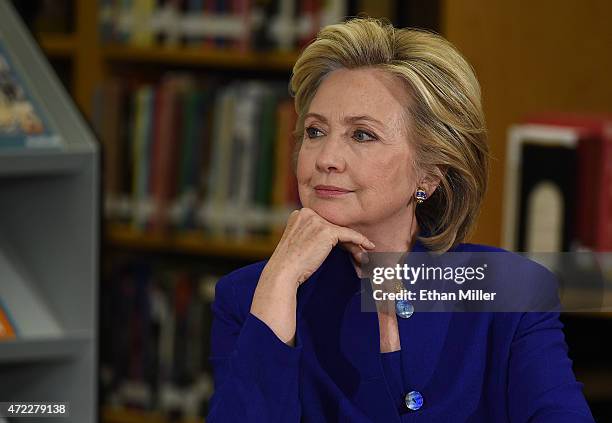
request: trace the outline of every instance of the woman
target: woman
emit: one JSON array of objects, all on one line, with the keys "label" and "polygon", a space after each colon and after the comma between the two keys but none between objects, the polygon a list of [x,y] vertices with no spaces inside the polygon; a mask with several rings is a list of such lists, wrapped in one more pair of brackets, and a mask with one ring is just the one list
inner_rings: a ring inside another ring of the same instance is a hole
[{"label": "woman", "polygon": [[474,224],[487,185],[488,153],[479,85],[470,66],[448,41],[428,32],[395,28],[373,18],[357,18],[323,28],[295,64],[290,85],[298,114],[295,169],[303,208],[292,212],[282,238],[270,259],[236,270],[217,282],[210,357],[214,370],[215,388],[206,422],[389,422],[412,421],[435,422],[593,422],[592,417],[571,366],[557,313],[391,313],[381,308],[377,313],[361,311],[359,265],[365,252],[468,251],[499,251],[492,247],[463,243]]}]

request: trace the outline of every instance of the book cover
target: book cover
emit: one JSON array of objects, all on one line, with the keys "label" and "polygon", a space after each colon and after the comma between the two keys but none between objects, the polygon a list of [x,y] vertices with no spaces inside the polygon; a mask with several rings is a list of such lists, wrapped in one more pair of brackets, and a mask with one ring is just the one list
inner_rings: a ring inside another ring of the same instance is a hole
[{"label": "book cover", "polygon": [[191,215],[191,210],[195,208],[195,204],[197,188],[196,171],[200,164],[198,158],[197,150],[202,141],[200,133],[203,120],[201,117],[201,109],[204,98],[201,90],[197,89],[184,94],[181,99],[183,112],[181,120],[182,130],[181,129],[182,139],[177,154],[178,164],[176,186],[176,194],[173,207],[175,211],[173,215],[173,222],[176,228],[183,229],[192,228]]},{"label": "book cover", "polygon": [[148,47],[153,45],[155,41],[155,34],[153,28],[153,18],[155,10],[155,0],[133,0],[132,9],[132,30],[130,35],[129,44],[140,47]]},{"label": "book cover", "polygon": [[290,153],[290,140],[292,129],[290,125],[291,123],[294,105],[292,99],[285,99],[278,103],[276,112],[277,116],[277,121],[274,150],[273,164],[275,172],[274,177],[272,199],[272,203],[275,209],[279,209],[285,206],[287,202],[288,182],[288,176],[291,172]]},{"label": "book cover", "polygon": [[237,86],[231,85],[222,90],[216,100],[214,116],[212,143],[211,171],[208,178],[208,194],[206,200],[207,211],[205,224],[213,235],[223,236],[225,231],[223,217],[228,201],[230,190],[231,169],[232,165],[231,161],[234,138],[234,124],[235,108],[237,100]]},{"label": "book cover", "polygon": [[236,42],[236,47],[238,51],[245,53],[250,50],[251,43],[252,7],[252,0],[235,0],[235,10],[237,15],[242,19],[243,27],[243,33]]},{"label": "book cover", "polygon": [[612,184],[612,115],[606,114],[589,114],[544,112],[527,115],[525,122],[538,124],[567,129],[575,132],[578,139],[575,149],[577,167],[575,176],[580,193],[579,201],[575,201],[577,205],[573,237],[580,246],[589,248],[598,251],[612,251],[612,193],[608,187]]},{"label": "book cover", "polygon": [[11,317],[6,306],[5,306],[3,302],[0,298],[0,341],[5,340],[11,340],[17,338],[17,333],[16,326]]},{"label": "book cover", "polygon": [[570,251],[576,201],[573,195],[577,189],[575,177],[576,171],[576,155],[574,150],[564,145],[544,145],[527,141],[521,146],[522,172],[520,179],[519,204],[518,251],[544,251],[551,252]]},{"label": "book cover", "polygon": [[576,189],[576,169],[577,163],[575,151],[579,136],[575,131],[547,125],[524,124],[512,126],[509,131],[509,140],[507,144],[503,232],[504,238],[504,248],[514,251],[547,252],[570,251],[572,244],[572,230],[574,226],[577,201],[574,196]]},{"label": "book cover", "polygon": [[[253,198],[255,193],[256,173],[256,166],[261,163],[258,151],[262,141],[260,130],[260,125],[264,125],[262,113],[263,103],[268,91],[267,86],[258,81],[254,81],[244,85],[243,90],[238,96],[243,99],[236,107],[235,134],[235,142],[241,146],[232,161],[237,167],[234,182],[236,186],[235,195],[232,199],[232,206],[237,208],[237,212],[246,217],[253,207]],[[236,222],[230,222],[236,229],[236,235],[240,237],[246,236],[249,228],[247,219],[236,219]]]},{"label": "book cover", "polygon": [[152,137],[152,132],[151,128],[153,117],[156,93],[152,86],[145,85],[138,89],[135,95],[134,108],[134,115],[135,123],[133,129],[133,151],[132,158],[133,162],[132,166],[134,170],[133,175],[133,190],[134,214],[133,225],[139,229],[145,229],[148,218],[151,213],[151,200],[149,196],[149,183]]},{"label": "book cover", "polygon": [[177,168],[178,154],[182,140],[183,103],[182,98],[183,94],[192,88],[192,81],[188,76],[172,75],[163,82],[160,91],[160,102],[156,112],[153,157],[151,176],[152,180],[151,193],[155,201],[155,209],[152,221],[152,229],[163,231],[168,228],[168,210],[170,202],[176,195]]},{"label": "book cover", "polygon": [[301,0],[299,7],[299,16],[297,26],[299,29],[299,34],[297,42],[297,47],[300,51],[307,46],[316,36],[317,33],[321,26],[322,15],[322,4],[323,2],[315,0]]},{"label": "book cover", "polygon": [[276,129],[278,123],[276,119],[276,112],[278,100],[273,91],[264,97],[262,106],[261,127],[259,131],[260,142],[258,151],[257,172],[254,179],[256,181],[255,190],[254,203],[259,206],[270,208],[273,182],[273,173],[274,169],[273,156],[274,141]]},{"label": "book cover", "polygon": [[61,148],[63,143],[60,136],[53,131],[51,126],[39,104],[34,99],[25,82],[21,77],[0,37],[0,149],[19,148]]},{"label": "book cover", "polygon": [[123,167],[122,168],[123,159],[121,155],[123,151],[120,144],[120,129],[122,113],[121,106],[122,82],[117,79],[110,79],[96,89],[94,100],[94,116],[92,124],[102,144],[103,156],[103,164],[102,168],[103,178],[107,215],[114,216],[117,202],[120,196]]}]

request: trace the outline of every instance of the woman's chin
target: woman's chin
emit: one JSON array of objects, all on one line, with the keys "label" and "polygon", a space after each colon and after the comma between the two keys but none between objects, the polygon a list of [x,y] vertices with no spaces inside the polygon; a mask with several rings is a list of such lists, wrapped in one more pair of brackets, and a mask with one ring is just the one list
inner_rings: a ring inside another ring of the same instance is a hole
[{"label": "woman's chin", "polygon": [[350,226],[352,219],[349,218],[350,214],[347,213],[346,207],[344,208],[334,205],[315,203],[310,208],[323,218],[331,223],[336,225],[345,227]]}]

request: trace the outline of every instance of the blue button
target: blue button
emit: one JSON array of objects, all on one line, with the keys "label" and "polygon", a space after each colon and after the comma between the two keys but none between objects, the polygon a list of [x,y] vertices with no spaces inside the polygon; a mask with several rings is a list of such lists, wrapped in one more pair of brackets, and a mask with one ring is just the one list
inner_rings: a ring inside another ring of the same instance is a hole
[{"label": "blue button", "polygon": [[398,316],[403,318],[407,318],[411,317],[414,312],[414,306],[409,302],[405,300],[397,300],[395,304],[396,312]]},{"label": "blue button", "polygon": [[418,410],[422,407],[423,403],[423,397],[420,392],[416,391],[410,391],[405,397],[405,401],[407,408],[414,411]]}]

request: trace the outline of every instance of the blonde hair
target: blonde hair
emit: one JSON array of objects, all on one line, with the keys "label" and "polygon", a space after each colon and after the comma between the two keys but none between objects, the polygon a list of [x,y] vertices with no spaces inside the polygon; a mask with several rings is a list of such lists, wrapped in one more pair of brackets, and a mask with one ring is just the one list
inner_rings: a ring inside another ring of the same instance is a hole
[{"label": "blonde hair", "polygon": [[478,215],[487,186],[489,167],[489,152],[479,83],[471,66],[451,43],[435,33],[409,28],[397,29],[385,19],[359,16],[340,23],[326,26],[319,31],[315,40],[304,49],[295,64],[289,86],[289,93],[293,97],[298,118],[294,132],[295,146],[292,165],[295,173],[297,160],[303,138],[305,116],[321,82],[332,71],[342,68],[350,69],[368,67],[385,71],[403,84],[410,99],[406,112],[406,123],[415,152],[414,167],[427,175],[440,177],[440,185],[428,199],[416,207],[416,218],[426,236],[419,236],[419,240],[428,248],[436,252],[444,252],[463,241],[470,235]]}]

